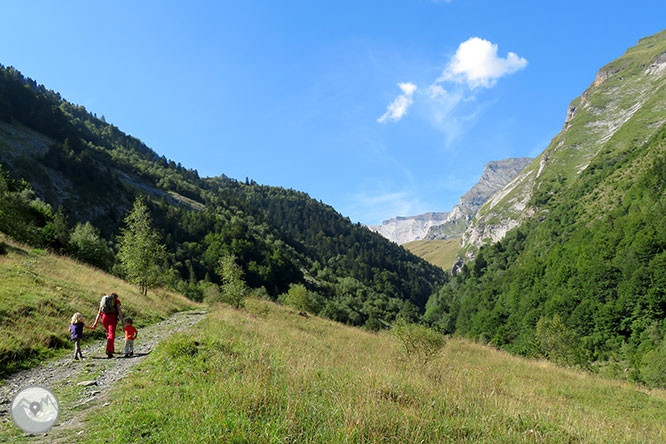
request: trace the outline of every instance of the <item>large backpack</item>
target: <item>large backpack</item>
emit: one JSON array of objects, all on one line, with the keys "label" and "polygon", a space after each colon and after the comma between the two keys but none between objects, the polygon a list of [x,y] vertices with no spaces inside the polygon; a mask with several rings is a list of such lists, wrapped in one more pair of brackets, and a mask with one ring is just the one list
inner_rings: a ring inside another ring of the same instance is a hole
[{"label": "large backpack", "polygon": [[102,297],[100,304],[101,310],[102,313],[107,314],[116,313],[116,294],[112,293],[106,295]]}]

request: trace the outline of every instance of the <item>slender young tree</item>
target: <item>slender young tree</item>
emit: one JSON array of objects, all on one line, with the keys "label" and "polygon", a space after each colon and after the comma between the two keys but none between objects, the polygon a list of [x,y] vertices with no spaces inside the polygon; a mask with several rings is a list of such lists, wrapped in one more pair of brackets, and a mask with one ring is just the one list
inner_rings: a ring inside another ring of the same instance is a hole
[{"label": "slender young tree", "polygon": [[148,290],[157,286],[160,282],[160,277],[162,273],[162,266],[166,259],[166,250],[157,231],[151,227],[151,218],[149,210],[143,198],[137,198],[131,211],[124,220],[126,228],[122,229],[118,244],[118,256],[123,268],[125,276],[129,281],[139,286],[141,293],[146,295]]},{"label": "slender young tree", "polygon": [[234,255],[226,255],[221,258],[219,264],[223,284],[222,289],[224,293],[224,300],[235,308],[238,309],[244,306],[244,298],[248,295],[250,290],[243,279],[243,269],[236,263],[236,259]]}]

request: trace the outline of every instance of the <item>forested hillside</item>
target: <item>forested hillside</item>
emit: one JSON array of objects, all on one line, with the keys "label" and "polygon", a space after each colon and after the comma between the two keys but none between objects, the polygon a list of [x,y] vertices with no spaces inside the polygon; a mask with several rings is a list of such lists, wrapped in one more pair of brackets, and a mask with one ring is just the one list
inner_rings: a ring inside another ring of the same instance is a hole
[{"label": "forested hillside", "polygon": [[[426,317],[447,332],[459,332],[521,354],[543,356],[562,363],[588,367],[593,364],[609,363],[617,369],[631,369],[631,377],[652,385],[666,386],[666,137],[666,111],[663,105],[666,95],[666,31],[643,39],[618,59],[603,67],[590,87],[571,104],[563,129],[533,164],[483,206],[466,238],[485,242],[476,255],[476,259],[462,268],[461,272],[429,300]],[[498,242],[488,240],[515,226]]]},{"label": "forested hillside", "polygon": [[318,311],[334,319],[360,326],[370,319],[393,319],[401,310],[405,317],[414,317],[423,308],[429,296],[446,278],[442,271],[357,224],[353,224],[329,206],[312,199],[305,193],[257,184],[249,180],[241,182],[226,177],[200,178],[197,172],[157,154],[141,142],[79,106],[74,105],[12,68],[0,67],[0,230],[20,241],[66,253],[116,273],[122,273],[117,257],[117,239],[127,214],[137,197],[144,196],[153,222],[166,248],[166,257],[162,266],[163,284],[177,289],[198,300],[214,285],[220,284],[220,258],[231,255],[242,268],[246,282],[260,293],[274,299],[295,284],[305,284]]},{"label": "forested hillside", "polygon": [[656,385],[666,385],[663,369],[666,358],[666,152],[666,129],[662,129],[647,142],[634,144],[621,151],[604,150],[596,157],[571,186],[558,193],[551,193],[541,206],[541,216],[511,231],[499,242],[481,248],[475,260],[466,266],[429,301],[427,317],[447,332],[458,332],[489,341],[495,345],[524,354],[544,355],[565,363],[585,366],[592,360],[625,361],[625,366],[634,367],[633,376]]}]

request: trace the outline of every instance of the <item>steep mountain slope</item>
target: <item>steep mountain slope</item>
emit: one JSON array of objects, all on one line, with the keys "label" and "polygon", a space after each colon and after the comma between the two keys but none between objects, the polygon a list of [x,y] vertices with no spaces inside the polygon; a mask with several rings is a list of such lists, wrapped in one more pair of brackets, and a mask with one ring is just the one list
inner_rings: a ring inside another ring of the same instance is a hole
[{"label": "steep mountain slope", "polygon": [[429,212],[417,216],[401,217],[400,216],[384,221],[378,226],[367,226],[371,230],[377,232],[386,238],[400,245],[411,241],[423,239],[428,232],[430,228],[446,221],[449,213],[443,212]]},{"label": "steep mountain slope", "polygon": [[594,81],[582,95],[571,102],[562,131],[554,138],[546,150],[519,175],[484,204],[463,236],[463,248],[473,251],[485,243],[494,242],[502,238],[508,231],[527,219],[536,216],[552,195],[569,186],[600,152],[606,151],[620,154],[635,144],[647,141],[666,121],[664,106],[666,74],[666,31],[641,40],[635,47],[629,49],[623,56],[600,69]]},{"label": "steep mountain slope", "polygon": [[[666,32],[642,40],[623,57],[605,67],[599,81],[588,90],[577,110],[548,150],[482,209],[481,220],[493,211],[524,202],[523,222],[499,241],[481,248],[473,262],[463,266],[460,273],[431,298],[428,304],[427,317],[447,331],[471,335],[516,352],[552,357],[579,364],[591,360],[610,360],[632,369],[631,377],[648,383],[666,372],[666,189],[666,94],[664,87],[666,81]],[[506,219],[519,224],[520,218]],[[569,145],[578,136],[577,146]],[[609,124],[612,114],[616,123]],[[535,186],[526,189],[528,181]],[[527,190],[535,193],[522,196]]]},{"label": "steep mountain slope", "polygon": [[[410,313],[423,308],[432,290],[446,279],[442,271],[363,227],[353,224],[329,206],[312,199],[307,194],[277,187],[262,186],[250,181],[243,183],[224,177],[200,178],[197,172],[157,154],[141,142],[40,85],[13,69],[0,67],[0,165],[12,175],[13,182],[0,173],[0,228],[23,241],[70,253],[72,246],[66,240],[74,222],[91,222],[112,247],[128,210],[138,195],[147,196],[154,223],[163,235],[167,250],[165,282],[196,299],[202,298],[205,289],[220,282],[219,259],[232,254],[242,268],[249,285],[275,298],[296,283],[305,283],[317,295],[323,315],[359,326],[371,318],[392,319],[403,309]],[[19,208],[31,230],[23,230],[13,221]],[[22,179],[29,183],[39,198],[52,207],[37,201]],[[60,205],[63,209],[58,219],[53,214]],[[59,236],[54,228],[59,223],[62,228]]]},{"label": "steep mountain slope", "polygon": [[492,161],[485,165],[481,178],[466,194],[461,197],[459,204],[455,206],[451,212],[432,212],[410,217],[397,217],[384,221],[378,226],[369,226],[368,228],[401,245],[411,241],[460,238],[468,223],[476,213],[483,203],[495,192],[501,188],[527,166],[534,159],[528,158],[514,158],[496,161]]},{"label": "steep mountain slope", "polygon": [[431,227],[424,238],[425,240],[460,238],[468,225],[479,209],[491,196],[509,182],[535,159],[525,157],[523,158],[512,158],[490,162],[485,165],[481,178],[467,193],[460,198],[460,203],[454,207],[443,224]]}]

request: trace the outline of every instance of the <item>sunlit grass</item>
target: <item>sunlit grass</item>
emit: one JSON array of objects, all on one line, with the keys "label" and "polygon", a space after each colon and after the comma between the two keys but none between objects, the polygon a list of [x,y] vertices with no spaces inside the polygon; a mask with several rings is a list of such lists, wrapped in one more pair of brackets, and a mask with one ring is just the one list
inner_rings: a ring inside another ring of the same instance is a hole
[{"label": "sunlit grass", "polygon": [[[69,325],[72,315],[77,311],[83,314],[85,322],[89,325],[94,321],[101,296],[111,291],[119,293],[125,315],[133,316],[136,325],[141,326],[163,319],[171,313],[195,305],[181,295],[161,290],[150,293],[144,298],[135,287],[116,277],[66,257],[57,256],[42,250],[36,250],[10,241],[0,236],[0,241],[7,243],[7,254],[0,256],[0,375],[19,367],[33,364],[59,349],[72,347],[69,341]],[[101,324],[93,334],[86,330],[86,337],[100,339],[104,336]]]},{"label": "sunlit grass", "polygon": [[399,345],[389,332],[374,334],[317,318],[304,318],[286,308],[266,302],[250,300],[246,312],[219,306],[196,331],[174,336],[159,347],[138,373],[126,381],[111,397],[117,401],[104,409],[104,415],[90,415],[87,440],[94,442],[191,442],[304,443],[369,442],[415,443],[428,442],[663,442],[666,438],[666,394],[662,391],[648,391],[630,384],[608,380],[580,371],[563,369],[546,362],[523,359],[460,339],[450,339],[441,354],[426,366],[402,360]]},{"label": "sunlit grass", "polygon": [[459,238],[440,240],[421,240],[409,242],[402,246],[414,254],[439,267],[445,270],[450,270],[453,266],[457,257],[458,252],[461,247],[461,241]]}]

